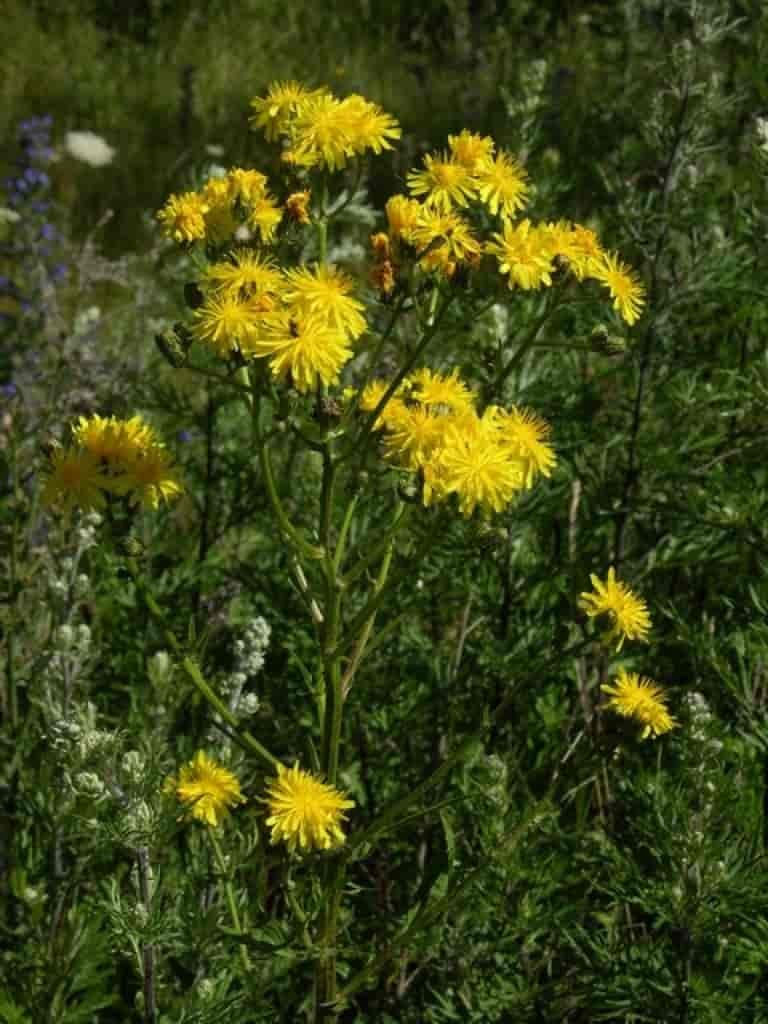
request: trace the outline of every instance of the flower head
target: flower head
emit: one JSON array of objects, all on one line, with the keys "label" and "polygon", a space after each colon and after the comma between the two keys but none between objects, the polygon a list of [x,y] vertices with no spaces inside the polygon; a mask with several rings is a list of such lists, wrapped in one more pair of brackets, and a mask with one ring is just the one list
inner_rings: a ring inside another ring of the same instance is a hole
[{"label": "flower head", "polygon": [[337,382],[340,370],[352,356],[347,335],[335,327],[328,325],[321,316],[314,314],[278,314],[265,319],[263,331],[249,340],[244,351],[247,355],[269,359],[270,368],[274,376],[280,378],[290,375],[294,388],[303,393],[310,391],[320,382],[327,386]]},{"label": "flower head", "polygon": [[502,234],[493,234],[494,241],[486,246],[487,251],[497,257],[501,273],[509,275],[508,286],[512,288],[517,285],[524,290],[539,289],[542,284],[551,285],[551,274],[554,270],[551,240],[546,233],[531,224],[527,218],[515,225],[508,221],[504,222]]},{"label": "flower head", "polygon": [[120,490],[131,490],[133,504],[140,503],[146,507],[157,508],[162,500],[166,502],[182,493],[183,488],[171,470],[171,458],[167,451],[159,445],[150,448],[127,464],[124,475],[117,480]]},{"label": "flower head", "polygon": [[471,516],[477,506],[498,513],[507,505],[524,485],[525,465],[522,460],[511,454],[508,449],[497,443],[480,418],[473,414],[462,418],[456,425],[448,426],[444,443],[426,481],[441,497],[453,493],[458,495],[461,514]]},{"label": "flower head", "polygon": [[390,197],[385,206],[390,232],[393,238],[401,238],[409,244],[412,240],[413,232],[418,222],[422,207],[418,200],[398,194]]},{"label": "flower head", "polygon": [[522,166],[508,154],[502,151],[494,157],[481,161],[474,171],[478,195],[493,215],[500,214],[505,217],[510,217],[525,205],[529,190],[526,173]]},{"label": "flower head", "polygon": [[622,667],[612,684],[601,684],[601,690],[610,696],[605,706],[623,716],[637,719],[643,726],[641,740],[650,736],[654,738],[673,729],[679,724],[669,713],[663,691],[653,680],[625,671]]},{"label": "flower head", "polygon": [[178,778],[170,778],[166,783],[166,791],[175,794],[179,801],[187,807],[191,817],[211,827],[217,827],[228,813],[230,808],[245,802],[241,792],[239,782],[235,775],[210,758],[203,751],[199,751],[189,763],[181,767]]},{"label": "flower head", "polygon": [[278,766],[278,776],[268,785],[266,802],[270,813],[266,823],[271,830],[271,843],[285,841],[292,852],[314,849],[328,850],[343,843],[345,838],[340,825],[346,817],[344,811],[354,806],[354,801],[345,798],[340,791],[299,768],[297,763],[290,769],[282,765]]},{"label": "flower head", "polygon": [[425,367],[414,372],[405,380],[410,389],[410,397],[423,405],[437,405],[456,410],[468,410],[474,407],[474,395],[466,383],[459,378],[457,368],[449,374],[442,374]]},{"label": "flower head", "polygon": [[354,282],[344,273],[331,265],[319,264],[311,268],[304,266],[283,272],[287,286],[281,295],[287,304],[301,313],[315,315],[325,322],[328,326],[346,334],[354,341],[364,333],[367,325],[363,314],[364,306],[350,295]]},{"label": "flower head", "polygon": [[60,503],[67,518],[75,505],[85,509],[102,508],[105,504],[104,489],[108,488],[108,481],[102,473],[98,459],[87,450],[56,447],[50,457],[50,464],[41,500],[46,504]]},{"label": "flower head", "polygon": [[480,163],[491,159],[496,145],[491,137],[477,135],[464,129],[458,136],[448,135],[449,148],[453,159],[474,172]]},{"label": "flower head", "polygon": [[296,81],[270,83],[266,97],[255,97],[250,103],[254,113],[250,121],[254,129],[263,129],[267,140],[274,141],[285,128],[286,124],[295,113],[300,103],[311,95],[311,91]]},{"label": "flower head", "polygon": [[501,442],[509,446],[515,455],[519,456],[525,464],[525,488],[531,488],[537,473],[549,477],[556,460],[553,448],[546,442],[552,428],[546,422],[531,410],[513,407],[509,412],[500,410],[497,419]]},{"label": "flower head", "polygon": [[607,613],[612,623],[612,628],[608,634],[608,639],[617,638],[617,650],[621,650],[625,639],[639,639],[645,641],[651,626],[651,620],[645,602],[634,594],[628,587],[616,579],[615,571],[612,566],[604,583],[595,575],[589,575],[595,593],[585,592],[581,594],[579,604],[590,618]]},{"label": "flower head", "polygon": [[189,192],[179,195],[171,195],[157,215],[163,227],[165,235],[177,242],[190,242],[205,238],[206,232],[205,216],[209,208],[208,204],[202,196],[195,192]]},{"label": "flower head", "polygon": [[273,262],[249,249],[236,249],[229,254],[227,259],[209,265],[205,272],[205,282],[211,286],[213,290],[238,298],[278,294],[282,283],[281,275]]},{"label": "flower head", "polygon": [[74,158],[93,167],[100,167],[108,165],[113,161],[115,154],[115,149],[108,144],[101,136],[89,131],[68,131],[65,136],[65,150]]},{"label": "flower head", "polygon": [[194,311],[195,322],[192,326],[192,333],[200,340],[211,347],[219,356],[226,356],[237,349],[244,350],[259,323],[258,312],[252,303],[242,300],[237,293],[228,291],[210,295],[206,302]]},{"label": "flower head", "polygon": [[590,275],[602,283],[610,292],[613,299],[613,306],[628,324],[633,325],[639,317],[645,303],[643,287],[635,273],[614,254],[604,253],[601,259],[594,261],[590,268]]},{"label": "flower head", "polygon": [[409,189],[414,196],[426,196],[426,203],[448,212],[453,206],[465,206],[476,194],[475,182],[471,172],[466,165],[443,153],[439,153],[435,155],[427,154],[423,157],[424,169],[409,172],[407,179]]}]

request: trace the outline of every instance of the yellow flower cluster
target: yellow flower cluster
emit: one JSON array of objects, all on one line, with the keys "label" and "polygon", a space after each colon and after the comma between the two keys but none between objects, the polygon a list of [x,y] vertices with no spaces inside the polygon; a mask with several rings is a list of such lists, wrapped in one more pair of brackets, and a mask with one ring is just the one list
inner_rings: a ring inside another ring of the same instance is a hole
[{"label": "yellow flower cluster", "polygon": [[[420,268],[451,277],[459,266],[475,266],[485,254],[494,257],[510,288],[529,290],[551,285],[558,270],[568,268],[578,280],[595,279],[608,289],[615,308],[627,323],[632,324],[639,318],[644,304],[644,290],[635,273],[614,254],[603,249],[591,228],[567,222],[533,224],[529,219],[512,220],[526,204],[530,190],[526,173],[510,153],[497,151],[493,139],[465,131],[449,138],[449,151],[424,155],[422,168],[409,172],[407,180],[410,196],[396,195],[387,202],[388,235],[374,234],[372,242],[376,258],[371,279],[386,295],[394,289],[399,262],[410,257],[412,249]],[[500,230],[482,241],[473,227],[478,207],[484,207],[492,216],[500,218]]]},{"label": "yellow flower cluster", "polygon": [[181,493],[182,489],[172,470],[170,455],[151,427],[138,416],[123,419],[95,415],[79,418],[72,426],[72,445],[65,447],[56,446],[51,454],[42,500],[47,504],[60,503],[67,517],[75,505],[85,509],[98,509],[106,506],[106,495],[131,496],[131,503],[156,508],[162,500],[167,501]]},{"label": "yellow flower cluster", "polygon": [[[508,411],[491,405],[479,414],[475,396],[455,370],[447,375],[424,368],[409,376],[379,413],[376,426],[384,431],[383,441],[388,457],[403,469],[420,473],[423,480],[423,498],[426,505],[457,495],[461,513],[469,517],[477,508],[498,513],[524,488],[530,488],[539,474],[549,476],[556,460],[548,440],[550,426],[531,411],[514,407]],[[364,389],[360,397],[360,408],[373,413],[388,390],[384,381],[374,381]]]},{"label": "yellow flower cluster", "polygon": [[[633,593],[631,589],[616,579],[615,569],[611,567],[604,583],[594,574],[590,578],[594,591],[581,593],[579,604],[589,617],[607,614],[612,625],[606,639],[610,641],[617,638],[617,650],[621,650],[625,639],[646,641],[652,623],[645,601]],[[601,689],[610,697],[605,706],[623,716],[637,719],[642,725],[641,740],[651,736],[655,737],[671,730],[678,724],[668,711],[663,689],[651,679],[626,671],[622,668],[611,684],[602,684]]]},{"label": "yellow flower cluster", "polygon": [[311,391],[319,381],[326,385],[335,383],[342,368],[353,355],[351,346],[366,330],[364,307],[352,294],[353,282],[344,272],[328,263],[283,270],[268,258],[247,250],[232,250],[226,258],[208,266],[201,281],[206,300],[194,312],[192,330],[194,336],[224,357],[237,353],[245,359],[267,358],[272,373],[276,378],[287,379],[301,392]]},{"label": "yellow flower cluster", "polygon": [[170,196],[157,215],[166,236],[180,243],[206,241],[214,245],[224,245],[231,241],[239,227],[243,227],[264,244],[271,244],[283,216],[283,210],[269,192],[266,176],[253,169],[233,168],[224,176],[210,178],[200,190]]},{"label": "yellow flower cluster", "polygon": [[[277,776],[267,784],[265,802],[269,813],[266,823],[270,830],[272,843],[285,841],[291,853],[331,849],[344,843],[345,839],[341,826],[346,816],[344,812],[355,805],[334,787],[303,770],[296,764],[290,769],[280,763],[277,768]],[[175,796],[193,819],[216,829],[234,806],[246,802],[236,776],[202,751],[198,751],[191,761],[181,767],[178,776],[169,776],[163,788],[166,795]]]},{"label": "yellow flower cluster", "polygon": [[401,136],[401,130],[396,120],[375,104],[356,94],[340,99],[324,88],[311,90],[294,81],[271,83],[266,96],[254,98],[251,103],[253,113],[251,122],[254,129],[263,130],[268,141],[282,138],[285,142],[283,158],[292,165],[305,168],[324,167],[333,171],[343,168],[348,160],[363,155],[368,149],[378,155],[382,150],[392,148],[391,142]]}]

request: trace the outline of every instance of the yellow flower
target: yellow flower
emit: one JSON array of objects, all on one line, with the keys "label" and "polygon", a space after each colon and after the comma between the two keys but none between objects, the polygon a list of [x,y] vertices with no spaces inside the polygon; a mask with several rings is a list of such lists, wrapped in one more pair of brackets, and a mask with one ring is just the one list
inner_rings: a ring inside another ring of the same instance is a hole
[{"label": "yellow flower", "polygon": [[594,262],[590,268],[590,276],[595,278],[608,288],[613,299],[613,308],[617,310],[628,324],[633,325],[641,314],[642,308],[645,304],[643,287],[636,275],[627,265],[621,262],[616,254],[604,253],[601,260]]},{"label": "yellow flower", "polygon": [[71,429],[74,441],[96,458],[108,463],[113,468],[118,468],[159,442],[154,430],[137,415],[127,420],[119,420],[113,416],[108,418],[93,415],[89,417],[81,416]]},{"label": "yellow flower", "polygon": [[423,206],[416,200],[399,194],[389,198],[385,206],[390,232],[393,238],[401,238],[410,244],[413,240],[413,232],[417,225]]},{"label": "yellow flower", "polygon": [[286,842],[290,851],[295,853],[298,848],[301,852],[313,849],[328,850],[343,844],[345,837],[340,824],[347,818],[345,811],[354,806],[354,801],[345,798],[340,791],[299,768],[297,763],[289,769],[282,765],[278,767],[278,775],[268,786],[266,803],[270,812],[266,822],[271,831],[271,843]]},{"label": "yellow flower", "polygon": [[600,689],[611,697],[604,706],[623,716],[637,719],[643,726],[641,738],[656,737],[673,729],[679,724],[670,714],[666,705],[666,698],[661,688],[651,679],[620,669],[617,677],[612,684],[602,684]]},{"label": "yellow flower", "polygon": [[532,226],[527,218],[513,226],[509,221],[504,222],[502,235],[497,233],[492,236],[496,241],[487,244],[486,250],[497,257],[501,273],[509,275],[508,285],[512,289],[516,284],[524,290],[539,289],[542,284],[551,285],[551,274],[555,269],[552,262],[551,242],[545,233]]},{"label": "yellow flower", "polygon": [[[389,388],[389,383],[383,380],[377,379],[367,384],[360,395],[359,408],[365,412],[373,412]],[[396,421],[398,417],[402,415],[405,405],[400,396],[403,390],[402,384],[385,405],[374,426],[378,428],[383,425],[387,426]]]},{"label": "yellow flower", "polygon": [[525,488],[531,488],[536,475],[540,473],[549,478],[556,459],[553,449],[545,440],[551,432],[550,425],[530,410],[513,407],[510,411],[499,410],[497,417],[501,443],[509,446],[513,453],[523,460],[525,467]]},{"label": "yellow flower", "polygon": [[387,406],[384,421],[387,431],[384,441],[388,456],[395,458],[404,468],[414,471],[422,467],[443,444],[446,428],[449,418],[438,411],[425,406],[410,406],[403,403],[393,406],[391,402]]},{"label": "yellow flower", "polygon": [[353,281],[346,274],[334,267],[326,264],[319,264],[311,269],[305,266],[283,272],[287,286],[282,293],[283,300],[299,314],[316,316],[328,326],[346,334],[352,340],[359,338],[367,328],[363,304],[352,297]]},{"label": "yellow flower", "polygon": [[229,253],[226,260],[210,264],[204,274],[204,283],[209,284],[214,291],[240,298],[268,295],[277,295],[282,285],[282,279],[279,271],[273,261],[256,253],[252,250],[240,248]]},{"label": "yellow flower", "polygon": [[223,244],[232,238],[239,223],[234,216],[229,184],[227,177],[209,178],[202,190],[202,195],[208,208],[205,216],[206,238],[217,245]]},{"label": "yellow flower", "polygon": [[357,114],[353,107],[346,106],[327,91],[322,90],[305,97],[297,106],[296,115],[290,126],[290,148],[284,155],[288,161],[299,166],[310,167],[321,164],[333,171],[344,167],[348,158],[352,156],[354,151],[353,143]]},{"label": "yellow flower", "polygon": [[618,638],[617,650],[621,650],[625,639],[646,641],[646,635],[651,627],[651,621],[645,602],[634,594],[627,586],[616,580],[614,567],[610,567],[605,584],[596,575],[589,575],[595,593],[583,592],[580,596],[579,604],[589,617],[608,614],[612,623],[612,628],[606,639]]},{"label": "yellow flower", "polygon": [[346,334],[334,327],[329,327],[319,315],[299,316],[281,314],[265,318],[264,330],[259,335],[248,340],[246,355],[269,359],[270,369],[275,377],[282,378],[290,375],[294,387],[300,392],[305,393],[314,389],[319,381],[328,386],[337,382],[340,371],[352,355]]},{"label": "yellow flower", "polygon": [[208,211],[208,205],[202,196],[195,192],[187,192],[180,195],[171,195],[157,215],[158,220],[162,223],[165,235],[177,242],[190,242],[205,238],[206,232],[205,215]]},{"label": "yellow flower", "polygon": [[251,102],[254,113],[250,120],[254,129],[264,129],[266,140],[273,141],[284,131],[287,123],[295,113],[299,104],[312,94],[304,86],[295,81],[270,83],[266,97],[255,97]]},{"label": "yellow flower", "polygon": [[410,388],[410,398],[424,405],[440,405],[455,410],[468,410],[474,407],[474,395],[468,386],[458,377],[458,370],[454,369],[448,376],[427,368],[422,368],[409,376],[405,382]]},{"label": "yellow flower", "polygon": [[238,295],[230,292],[212,294],[204,304],[196,309],[193,314],[195,321],[191,329],[193,334],[201,341],[208,345],[219,355],[224,357],[239,349],[244,350],[259,325],[259,315],[253,304],[240,299]]},{"label": "yellow flower", "polygon": [[311,195],[311,190],[304,190],[292,193],[287,198],[285,204],[286,212],[289,218],[299,224],[306,225],[311,222],[308,206]]},{"label": "yellow flower", "polygon": [[171,471],[171,457],[165,449],[158,445],[149,449],[126,465],[124,475],[115,482],[123,491],[132,491],[132,504],[140,503],[146,507],[157,508],[161,500],[166,502],[182,493],[183,488]]},{"label": "yellow flower", "polygon": [[[442,252],[446,258],[459,262],[468,262],[479,256],[481,251],[480,243],[475,239],[467,222],[456,213],[429,207],[422,207],[417,223],[412,232],[412,240],[419,249],[428,249],[427,258],[436,252]],[[425,255],[421,254],[421,259],[425,260]]]},{"label": "yellow flower", "polygon": [[350,146],[355,153],[360,154],[369,148],[377,155],[385,149],[392,149],[391,140],[400,138],[401,130],[396,119],[382,110],[378,105],[366,100],[361,96],[354,94],[342,101],[342,105],[350,118]]},{"label": "yellow flower", "polygon": [[467,167],[442,152],[435,155],[427,154],[423,157],[424,169],[409,172],[407,178],[408,188],[414,196],[426,196],[426,203],[447,212],[454,206],[465,206],[476,194],[475,180]]},{"label": "yellow flower", "polygon": [[198,751],[194,758],[180,769],[178,779],[170,778],[164,787],[167,792],[174,793],[180,802],[187,807],[191,817],[211,827],[217,827],[227,815],[230,808],[245,802],[238,780],[235,775],[210,758],[202,751]]},{"label": "yellow flower", "polygon": [[41,499],[46,504],[61,503],[64,516],[68,519],[74,506],[78,506],[85,510],[105,507],[104,489],[108,489],[110,483],[101,471],[99,460],[88,451],[57,447],[52,452]]},{"label": "yellow flower", "polygon": [[495,144],[492,138],[482,136],[463,130],[458,136],[449,135],[448,140],[452,158],[457,162],[466,167],[471,171],[475,171],[480,163],[491,159],[495,148]]},{"label": "yellow flower", "polygon": [[495,215],[499,213],[503,216],[510,217],[525,205],[528,195],[527,174],[521,165],[507,153],[501,151],[495,157],[482,161],[474,171],[477,190],[481,200],[487,205],[491,213]]},{"label": "yellow flower", "polygon": [[265,175],[255,170],[236,167],[231,169],[226,176],[229,199],[234,203],[239,202],[248,206],[262,198],[266,191],[267,179]]},{"label": "yellow flower", "polygon": [[249,213],[247,222],[249,227],[260,235],[261,241],[266,245],[273,240],[276,229],[282,218],[283,212],[272,197],[266,193],[260,197],[253,200],[250,204]]},{"label": "yellow flower", "polygon": [[582,280],[591,273],[594,267],[604,260],[605,254],[594,231],[580,224],[574,224],[569,230],[561,235],[557,251],[559,255],[565,258],[578,280]]},{"label": "yellow flower", "polygon": [[459,499],[460,512],[465,516],[471,516],[477,506],[498,513],[509,503],[524,484],[524,463],[503,446],[495,442],[480,423],[473,429],[467,429],[469,417],[464,417],[458,423],[447,428],[444,443],[435,464],[430,484],[433,488],[439,482],[439,496],[456,493]]}]

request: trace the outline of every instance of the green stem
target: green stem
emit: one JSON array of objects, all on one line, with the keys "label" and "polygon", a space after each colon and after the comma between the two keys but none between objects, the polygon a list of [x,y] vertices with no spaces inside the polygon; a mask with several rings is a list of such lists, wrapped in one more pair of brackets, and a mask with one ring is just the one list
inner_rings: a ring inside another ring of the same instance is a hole
[{"label": "green stem", "polygon": [[276,488],[269,450],[265,442],[261,426],[261,395],[256,382],[253,389],[252,426],[264,485],[280,531],[286,544],[305,557],[312,559],[323,558],[324,551],[306,542],[287,517]]},{"label": "green stem", "polygon": [[[234,930],[242,940],[244,935],[238,910],[230,874],[214,829],[209,827],[208,834],[220,877],[223,881],[225,896]],[[250,975],[251,967],[245,943],[240,941],[239,946],[243,967],[246,973]]]},{"label": "green stem", "polygon": [[232,730],[231,737],[246,752],[257,754],[272,770],[280,766],[281,762],[262,745],[249,731],[242,728],[237,719],[227,706],[215,693],[203,675],[198,665],[184,650],[171,629],[167,625],[164,613],[149,591],[141,577],[135,560],[129,558],[125,562],[137,590],[151,614],[157,621],[161,628],[166,642],[176,657],[180,658],[184,670],[206,701]]},{"label": "green stem", "polygon": [[570,282],[569,278],[564,278],[558,286],[551,293],[552,297],[545,312],[537,319],[520,344],[518,348],[505,365],[500,365],[494,384],[494,391],[497,396],[501,395],[502,388],[511,372],[519,363],[528,350],[533,346],[541,330],[557,309]]},{"label": "green stem", "polygon": [[220,717],[233,731],[233,739],[250,752],[258,755],[270,768],[274,769],[281,766],[281,762],[273,755],[248,731],[242,729],[236,717],[222,700],[217,696],[208,683],[196,662],[189,655],[182,658],[182,667],[204,698]]}]

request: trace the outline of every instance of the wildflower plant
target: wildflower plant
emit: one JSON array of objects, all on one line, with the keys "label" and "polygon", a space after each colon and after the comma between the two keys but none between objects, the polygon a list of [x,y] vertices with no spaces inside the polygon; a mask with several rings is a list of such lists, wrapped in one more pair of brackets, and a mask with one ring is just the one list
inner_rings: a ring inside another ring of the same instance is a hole
[{"label": "wildflower plant", "polygon": [[[162,629],[187,678],[214,711],[214,721],[258,766],[262,796],[201,749],[166,782],[165,791],[206,829],[225,888],[233,929],[245,941],[248,934],[217,833],[226,820],[262,806],[260,828],[291,863],[319,857],[319,901],[308,917],[317,951],[312,1013],[315,1022],[335,1020],[344,1004],[377,967],[374,957],[340,988],[337,961],[345,877],[363,851],[407,820],[417,803],[472,747],[465,742],[414,793],[401,796],[366,825],[356,824],[356,805],[344,786],[343,743],[357,675],[368,654],[393,623],[376,627],[393,588],[456,518],[485,529],[498,516],[514,517],[515,503],[552,476],[557,464],[556,440],[542,415],[508,395],[507,380],[532,338],[511,354],[501,351],[489,374],[451,363],[439,340],[466,329],[484,309],[533,291],[551,289],[550,315],[569,292],[593,280],[607,288],[619,315],[631,326],[643,310],[644,292],[636,276],[584,226],[566,221],[534,221],[522,214],[532,192],[523,166],[491,138],[463,131],[406,177],[409,194],[391,196],[371,241],[367,273],[329,260],[336,218],[355,191],[342,191],[340,175],[397,145],[401,129],[393,117],[358,94],[339,99],[329,91],[281,81],[252,102],[252,127],[280,146],[281,176],[238,166],[208,179],[198,189],[171,196],[157,215],[165,237],[184,252],[195,279],[186,282],[187,314],[157,341],[170,366],[201,375],[241,407],[248,419],[262,487],[316,643],[309,675],[314,705],[308,761],[245,728],[237,708],[243,680],[220,687],[206,675],[201,658],[178,641],[135,556],[126,562],[138,593]],[[92,415],[72,423],[70,443],[53,451],[42,498],[70,515],[75,507],[113,512],[121,503],[159,513],[183,489],[163,442],[142,418]],[[286,428],[313,459],[314,500],[303,509],[288,500],[275,469],[275,443]],[[626,635],[640,635],[648,624],[622,591],[623,609],[610,608]],[[502,698],[479,735],[502,714],[510,698]],[[252,969],[245,945],[241,947],[246,986]]]},{"label": "wildflower plant", "polygon": [[[171,195],[156,215],[167,255],[184,275],[184,309],[156,341],[171,369],[155,394],[190,393],[206,414],[205,491],[179,470],[148,418],[110,416],[108,407],[75,418],[63,443],[50,452],[41,495],[73,519],[77,509],[97,509],[114,528],[114,518],[129,513],[132,535],[105,559],[159,634],[172,668],[151,661],[152,691],[170,705],[181,752],[164,793],[179,843],[216,861],[208,897],[221,880],[241,961],[216,982],[252,1008],[274,979],[264,961],[282,960],[298,978],[314,975],[311,996],[291,995],[291,1012],[333,1021],[354,1001],[362,1014],[385,1014],[368,990],[403,955],[398,991],[404,992],[429,961],[447,911],[463,906],[479,872],[499,903],[527,888],[495,933],[477,939],[487,957],[532,956],[531,977],[555,973],[562,951],[537,945],[548,891],[536,857],[555,843],[554,811],[537,738],[570,734],[569,694],[552,681],[524,701],[514,683],[534,644],[509,627],[529,616],[535,639],[539,606],[564,607],[565,571],[550,580],[536,575],[538,534],[529,521],[567,507],[571,482],[567,556],[575,564],[580,479],[604,466],[553,424],[558,397],[542,348],[583,361],[585,382],[592,370],[587,354],[607,360],[626,350],[654,316],[654,271],[632,269],[623,253],[603,244],[612,234],[599,210],[567,219],[519,153],[485,133],[460,130],[419,158],[375,216],[361,202],[366,163],[400,149],[400,127],[391,115],[362,97],[280,80],[251,103],[251,126],[274,150],[258,167],[234,166]],[[616,746],[616,759],[671,756],[686,718],[654,679],[676,675],[625,661],[609,672],[605,652],[651,660],[656,633],[667,612],[639,596],[620,535],[632,480],[610,514],[620,536],[610,558],[592,558],[593,590],[568,603],[566,615],[583,634],[574,647],[595,656],[596,674],[584,657],[578,692],[588,724],[593,695],[605,694],[601,710],[631,719],[658,743]],[[194,587],[173,589],[173,574],[151,550],[162,530],[179,547],[193,507],[202,524],[198,571],[258,593],[260,582],[293,614],[272,620],[271,646],[238,623],[235,646],[218,644],[215,602]],[[362,928],[351,911],[373,883],[397,909],[371,948],[358,948]],[[413,736],[409,689],[428,665],[435,679],[435,739]],[[485,583],[497,573],[503,594],[497,637],[461,590],[475,571]],[[490,994],[468,995],[440,994],[443,1019],[460,1019],[453,996],[479,1020],[496,1018]],[[409,822],[423,837],[411,880],[389,864],[385,844],[402,851]],[[519,813],[509,795],[518,754],[530,765],[531,806]],[[518,720],[528,746],[487,757],[482,744],[508,734],[510,718]],[[564,646],[562,630],[544,642],[534,670],[547,680]],[[434,647],[415,633],[409,614],[431,594]],[[607,848],[612,801],[605,763],[594,772]],[[598,716],[589,757],[600,758],[612,725],[608,713]],[[243,505],[210,510],[224,475]],[[370,237],[364,250],[339,226],[353,216]],[[449,548],[457,572],[441,574],[430,557]],[[462,962],[461,921],[446,938],[456,962]],[[590,618],[608,623],[607,645],[593,644]],[[250,903],[237,894],[238,875],[256,875]],[[370,766],[396,763],[388,781],[371,781]],[[273,569],[291,574],[291,588],[278,591]],[[539,387],[527,387],[533,365],[544,366]],[[507,1013],[514,1004],[516,979],[504,987]],[[232,533],[245,522],[247,540],[234,549]],[[97,792],[97,782],[81,774],[80,790]],[[473,688],[474,671],[494,686]],[[572,566],[577,592],[586,575]]]}]

